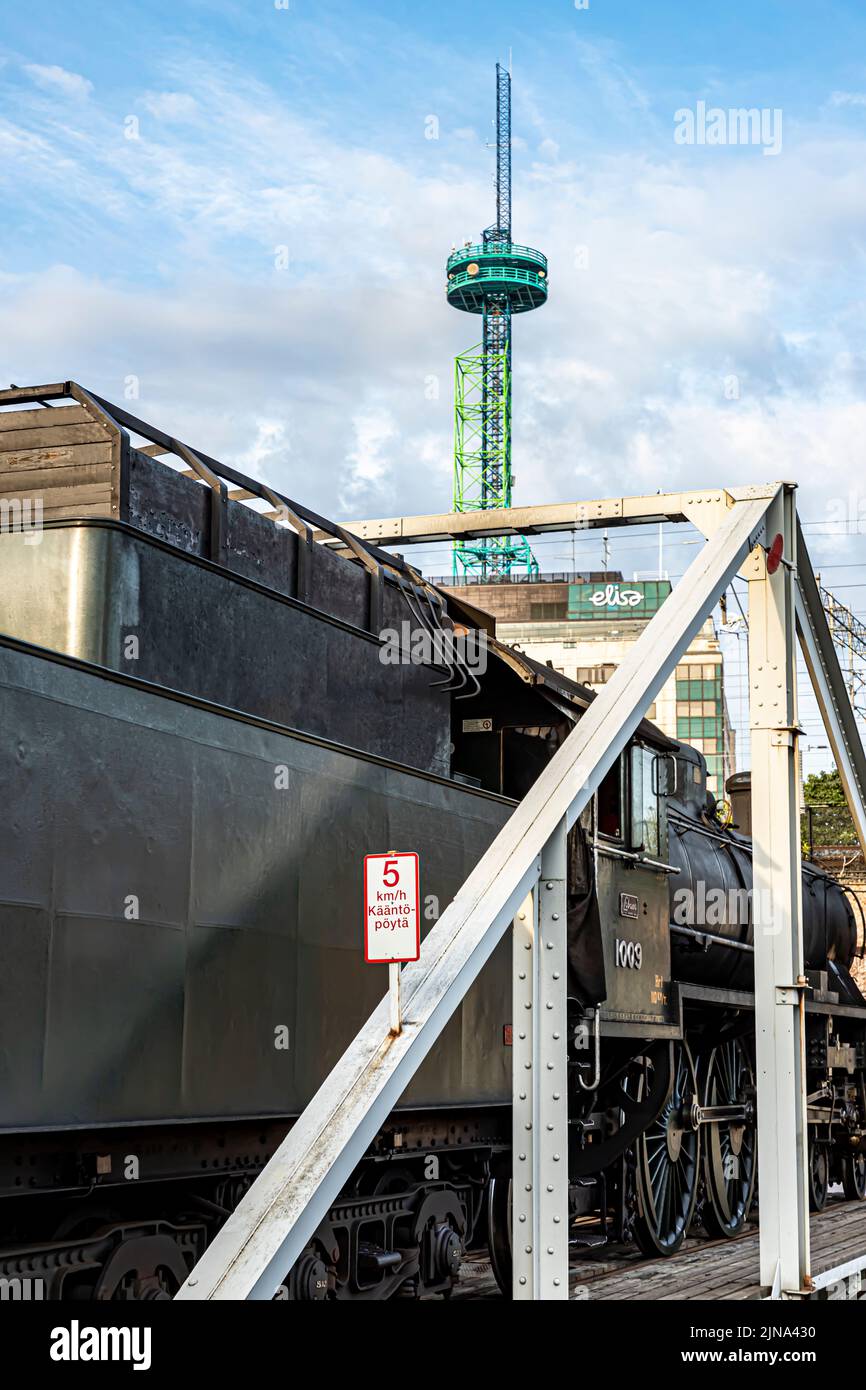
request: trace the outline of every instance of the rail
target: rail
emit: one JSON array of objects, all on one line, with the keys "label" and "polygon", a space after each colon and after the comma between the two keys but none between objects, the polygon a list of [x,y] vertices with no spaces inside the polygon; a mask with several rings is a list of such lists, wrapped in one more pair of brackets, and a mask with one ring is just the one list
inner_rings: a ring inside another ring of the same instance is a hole
[{"label": "rail", "polygon": [[510,242],[494,242],[485,243],[474,243],[454,250],[448,258],[447,267],[449,271],[456,265],[468,260],[478,260],[491,257],[499,257],[531,261],[543,269],[547,270],[547,257],[536,249],[523,245]]}]

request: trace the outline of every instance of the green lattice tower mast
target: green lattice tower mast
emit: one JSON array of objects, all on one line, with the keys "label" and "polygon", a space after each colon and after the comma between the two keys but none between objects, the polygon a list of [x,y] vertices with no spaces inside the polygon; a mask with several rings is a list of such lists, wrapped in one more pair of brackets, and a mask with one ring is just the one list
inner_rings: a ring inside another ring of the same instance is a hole
[{"label": "green lattice tower mast", "polygon": [[[542,253],[511,241],[511,72],[496,64],[496,222],[483,232],[481,244],[467,244],[448,257],[447,301],[456,308],[482,316],[482,344],[456,358],[455,391],[454,511],[463,512],[512,506],[511,431],[511,395],[512,315],[538,308],[548,298],[547,261]],[[537,573],[538,564],[525,537],[498,537],[455,543],[453,557],[454,577],[498,578],[510,575],[515,567]]]}]

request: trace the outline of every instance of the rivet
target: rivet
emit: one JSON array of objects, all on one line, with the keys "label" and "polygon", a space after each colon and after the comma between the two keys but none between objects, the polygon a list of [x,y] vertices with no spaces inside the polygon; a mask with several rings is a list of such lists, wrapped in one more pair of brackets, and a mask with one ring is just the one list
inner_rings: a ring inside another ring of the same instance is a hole
[{"label": "rivet", "polygon": [[553,943],[549,942],[548,941],[546,948],[548,950],[552,950],[553,948]]},{"label": "rivet", "polygon": [[531,1122],[527,1122],[525,1126],[526,1131],[531,1131],[532,1127],[532,1123]]},{"label": "rivet", "polygon": [[527,1281],[525,1276],[520,1276],[519,1281],[520,1285],[525,1285]]},{"label": "rivet", "polygon": [[519,1099],[522,1101],[526,1099],[526,1094],[526,1092],[519,1093]]},{"label": "rivet", "polygon": [[560,1155],[558,1154],[554,1154],[553,1157],[553,1161],[555,1162],[559,1162],[560,1160]]},{"label": "rivet", "polygon": [[552,1010],[554,1006],[552,1002],[548,1001],[546,1005],[547,1010]]},{"label": "rivet", "polygon": [[547,1131],[552,1132],[554,1127],[551,1123],[547,1125]]},{"label": "rivet", "polygon": [[525,1248],[525,1253],[529,1254],[532,1253],[532,1247],[528,1244]]},{"label": "rivet", "polygon": [[522,911],[518,914],[519,920],[524,921],[526,916],[526,912]]},{"label": "rivet", "polygon": [[557,913],[553,913],[552,916],[552,920],[554,921],[558,921],[559,919],[559,914]]},{"label": "rivet", "polygon": [[525,1040],[526,1036],[525,1032],[520,1032],[519,1035],[519,1039],[521,1040]]},{"label": "rivet", "polygon": [[521,1214],[519,1217],[519,1221],[522,1223],[526,1223],[526,1218],[525,1214]]},{"label": "rivet", "polygon": [[548,1193],[553,1193],[554,1189],[552,1185],[547,1185],[547,1189],[546,1189]]},{"label": "rivet", "polygon": [[553,1255],[554,1253],[554,1248],[552,1247],[548,1247],[547,1250],[548,1255]]},{"label": "rivet", "polygon": [[556,1278],[553,1280],[554,1286],[559,1287],[560,1283],[560,1278]]},{"label": "rivet", "polygon": [[552,882],[547,882],[546,884],[546,888],[547,890],[551,890],[554,886]]},{"label": "rivet", "polygon": [[532,1190],[532,1186],[531,1184],[527,1184],[525,1188],[526,1192],[531,1192]]},{"label": "rivet", "polygon": [[549,1070],[553,1070],[554,1068],[554,1064],[550,1063],[547,1064],[547,1069]]},{"label": "rivet", "polygon": [[557,981],[560,977],[560,972],[556,971],[553,974],[553,979]]},{"label": "rivet", "polygon": [[561,1220],[562,1219],[558,1216],[554,1216],[553,1218],[554,1224],[559,1224]]},{"label": "rivet", "polygon": [[[560,1093],[556,1092],[554,1093],[553,1094],[553,1100],[557,1102],[560,1098]],[[523,1098],[522,1096],[521,1099]]]},{"label": "rivet", "polygon": [[560,1035],[557,1031],[553,1034],[553,1038],[556,1042],[560,1039]]},{"label": "rivet", "polygon": [[525,1161],[526,1159],[526,1155],[525,1153],[521,1153],[520,1155],[519,1153],[519,1160],[521,1161]]},{"label": "rivet", "polygon": [[530,1070],[532,1065],[531,1061],[524,1064],[525,1068],[525,1069]]},{"label": "rivet", "polygon": [[520,972],[519,975],[519,979],[521,980],[525,980],[526,978],[526,972]]},{"label": "rivet", "polygon": [[530,1010],[532,1006],[530,1001],[529,1001],[525,1003],[525,1009]]}]

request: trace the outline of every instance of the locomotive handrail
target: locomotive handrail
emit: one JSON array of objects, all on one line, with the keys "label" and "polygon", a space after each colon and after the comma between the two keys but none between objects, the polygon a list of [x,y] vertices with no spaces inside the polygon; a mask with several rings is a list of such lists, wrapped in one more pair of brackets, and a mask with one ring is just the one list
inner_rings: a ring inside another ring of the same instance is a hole
[{"label": "locomotive handrail", "polygon": [[678,867],[664,862],[655,860],[642,854],[638,851],[629,851],[597,841],[596,847],[600,853],[606,854],[625,859],[637,865],[654,869],[671,874],[679,874],[683,871]]}]

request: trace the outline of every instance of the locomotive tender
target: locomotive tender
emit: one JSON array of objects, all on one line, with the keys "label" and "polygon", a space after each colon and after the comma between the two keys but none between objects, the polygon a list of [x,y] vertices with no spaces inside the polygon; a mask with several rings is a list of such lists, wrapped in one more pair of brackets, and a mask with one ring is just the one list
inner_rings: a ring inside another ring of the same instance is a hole
[{"label": "locomotive tender", "polygon": [[[435,921],[592,699],[592,692],[496,641],[487,617],[430,585],[410,566],[68,382],[0,392],[0,705],[7,736],[0,746],[5,824],[0,859],[0,1279],[36,1281],[53,1299],[169,1299],[382,995],[386,972],[364,965],[361,941],[363,855],[393,848],[420,853],[424,923]],[[570,1017],[569,1170],[575,1241],[593,1215],[601,1236],[672,1254],[698,1217],[713,1234],[734,1236],[748,1218],[756,1177],[751,945],[763,905],[752,903],[747,793],[735,797],[739,830],[707,794],[703,756],[643,721],[570,835],[568,936]],[[487,1243],[502,1288],[509,1289],[511,954],[507,940],[494,954],[280,1291],[291,1300],[450,1293],[465,1250]],[[849,1198],[866,1198],[866,1005],[849,972],[864,939],[843,886],[803,864],[811,1198],[820,1207],[837,1177]],[[405,623],[434,638],[432,663],[381,659]],[[469,664],[454,639],[482,633],[484,661]],[[315,531],[341,542],[339,553],[314,541]]]}]

